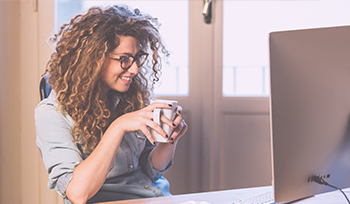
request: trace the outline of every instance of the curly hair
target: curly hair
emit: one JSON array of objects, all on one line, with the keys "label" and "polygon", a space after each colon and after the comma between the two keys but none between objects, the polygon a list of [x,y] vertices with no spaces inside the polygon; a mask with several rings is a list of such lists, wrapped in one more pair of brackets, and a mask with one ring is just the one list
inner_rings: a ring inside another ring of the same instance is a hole
[{"label": "curly hair", "polygon": [[[75,122],[72,131],[75,142],[83,141],[84,145],[84,153],[91,153],[95,148],[101,139],[104,132],[107,128],[111,114],[108,103],[109,99],[103,92],[104,86],[101,77],[103,70],[103,65],[106,58],[120,43],[120,37],[125,36],[130,36],[136,38],[140,44],[140,49],[147,53],[151,53],[152,59],[145,63],[133,80],[128,91],[120,94],[122,99],[118,106],[118,115],[120,115],[140,109],[146,106],[147,101],[150,96],[150,91],[159,79],[161,67],[161,54],[167,57],[169,53],[165,48],[158,30],[158,21],[150,16],[141,14],[137,8],[133,11],[129,10],[127,6],[113,6],[106,9],[95,7],[90,8],[86,14],[76,16],[68,23],[63,25],[57,33],[50,40],[56,44],[56,48],[47,64],[45,74],[49,74],[48,81],[57,95],[57,100],[59,104],[58,109],[70,115]],[[147,70],[151,70],[150,79],[152,85],[150,88],[146,76]]]}]

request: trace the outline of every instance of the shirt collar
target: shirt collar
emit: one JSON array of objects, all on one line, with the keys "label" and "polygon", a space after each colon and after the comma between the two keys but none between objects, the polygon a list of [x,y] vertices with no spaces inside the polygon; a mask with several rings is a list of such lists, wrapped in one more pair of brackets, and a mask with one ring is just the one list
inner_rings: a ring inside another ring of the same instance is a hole
[{"label": "shirt collar", "polygon": [[116,91],[112,91],[111,94],[111,98],[113,106],[113,109],[115,109],[122,99],[121,95],[120,93]]}]

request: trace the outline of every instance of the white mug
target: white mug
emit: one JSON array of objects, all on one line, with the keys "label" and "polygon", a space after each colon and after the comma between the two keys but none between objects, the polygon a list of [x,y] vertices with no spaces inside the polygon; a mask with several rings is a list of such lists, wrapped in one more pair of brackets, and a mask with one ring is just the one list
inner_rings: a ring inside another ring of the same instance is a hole
[{"label": "white mug", "polygon": [[[170,137],[172,133],[172,129],[166,124],[160,121],[161,115],[161,114],[165,116],[170,120],[173,121],[175,117],[176,113],[175,113],[178,102],[173,100],[153,99],[155,100],[151,100],[151,104],[156,102],[159,103],[163,103],[170,104],[173,106],[172,107],[168,109],[166,108],[158,108],[154,110],[153,115],[153,121],[160,125],[160,126],[166,133],[169,137]],[[151,134],[155,141],[160,142],[165,142],[163,143],[169,142],[168,139],[159,134],[158,132],[153,129],[151,129]]]}]

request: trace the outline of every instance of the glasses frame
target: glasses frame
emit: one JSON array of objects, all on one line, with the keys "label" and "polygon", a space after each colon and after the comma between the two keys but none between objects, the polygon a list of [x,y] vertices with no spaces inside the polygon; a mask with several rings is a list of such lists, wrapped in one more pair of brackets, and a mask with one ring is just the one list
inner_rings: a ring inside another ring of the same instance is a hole
[{"label": "glasses frame", "polygon": [[127,55],[127,56],[132,58],[133,59],[130,65],[126,67],[123,67],[123,63],[124,61],[123,57],[126,57],[124,56],[120,56],[113,54],[109,54],[112,55],[114,56],[109,58],[116,60],[117,60],[121,62],[120,67],[121,65],[121,69],[125,70],[125,71],[129,69],[134,63],[136,61],[141,57],[144,56],[146,56],[144,60],[139,64],[137,64],[139,68],[140,67],[147,61],[147,59],[149,54],[141,50],[134,56],[130,55]]}]

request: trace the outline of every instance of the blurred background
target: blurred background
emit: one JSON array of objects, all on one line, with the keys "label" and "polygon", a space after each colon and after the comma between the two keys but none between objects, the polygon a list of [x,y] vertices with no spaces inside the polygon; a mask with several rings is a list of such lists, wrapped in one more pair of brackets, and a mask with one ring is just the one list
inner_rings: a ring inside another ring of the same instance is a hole
[{"label": "blurred background", "polygon": [[161,82],[155,86],[154,97],[178,100],[184,110],[183,114],[189,126],[186,136],[179,141],[174,165],[165,176],[171,182],[171,193],[178,194],[271,185],[270,133],[269,104],[269,54],[268,41],[270,32],[298,29],[350,25],[350,0],[302,0],[296,1],[276,0],[272,1],[264,0],[247,1],[241,0],[214,0],[211,6],[212,18],[210,24],[205,23],[202,12],[204,0],[139,0],[135,1],[21,0],[0,0],[0,163],[0,203],[26,203],[33,204],[62,203],[62,199],[52,190],[47,189],[47,174],[35,143],[34,109],[39,101],[39,81],[53,48],[48,42],[48,38],[58,31],[59,27],[76,15],[84,13],[92,6],[105,6],[117,4],[125,4],[132,8],[136,8],[157,18],[161,24],[160,31],[166,45],[172,54],[168,62],[164,62]]}]

